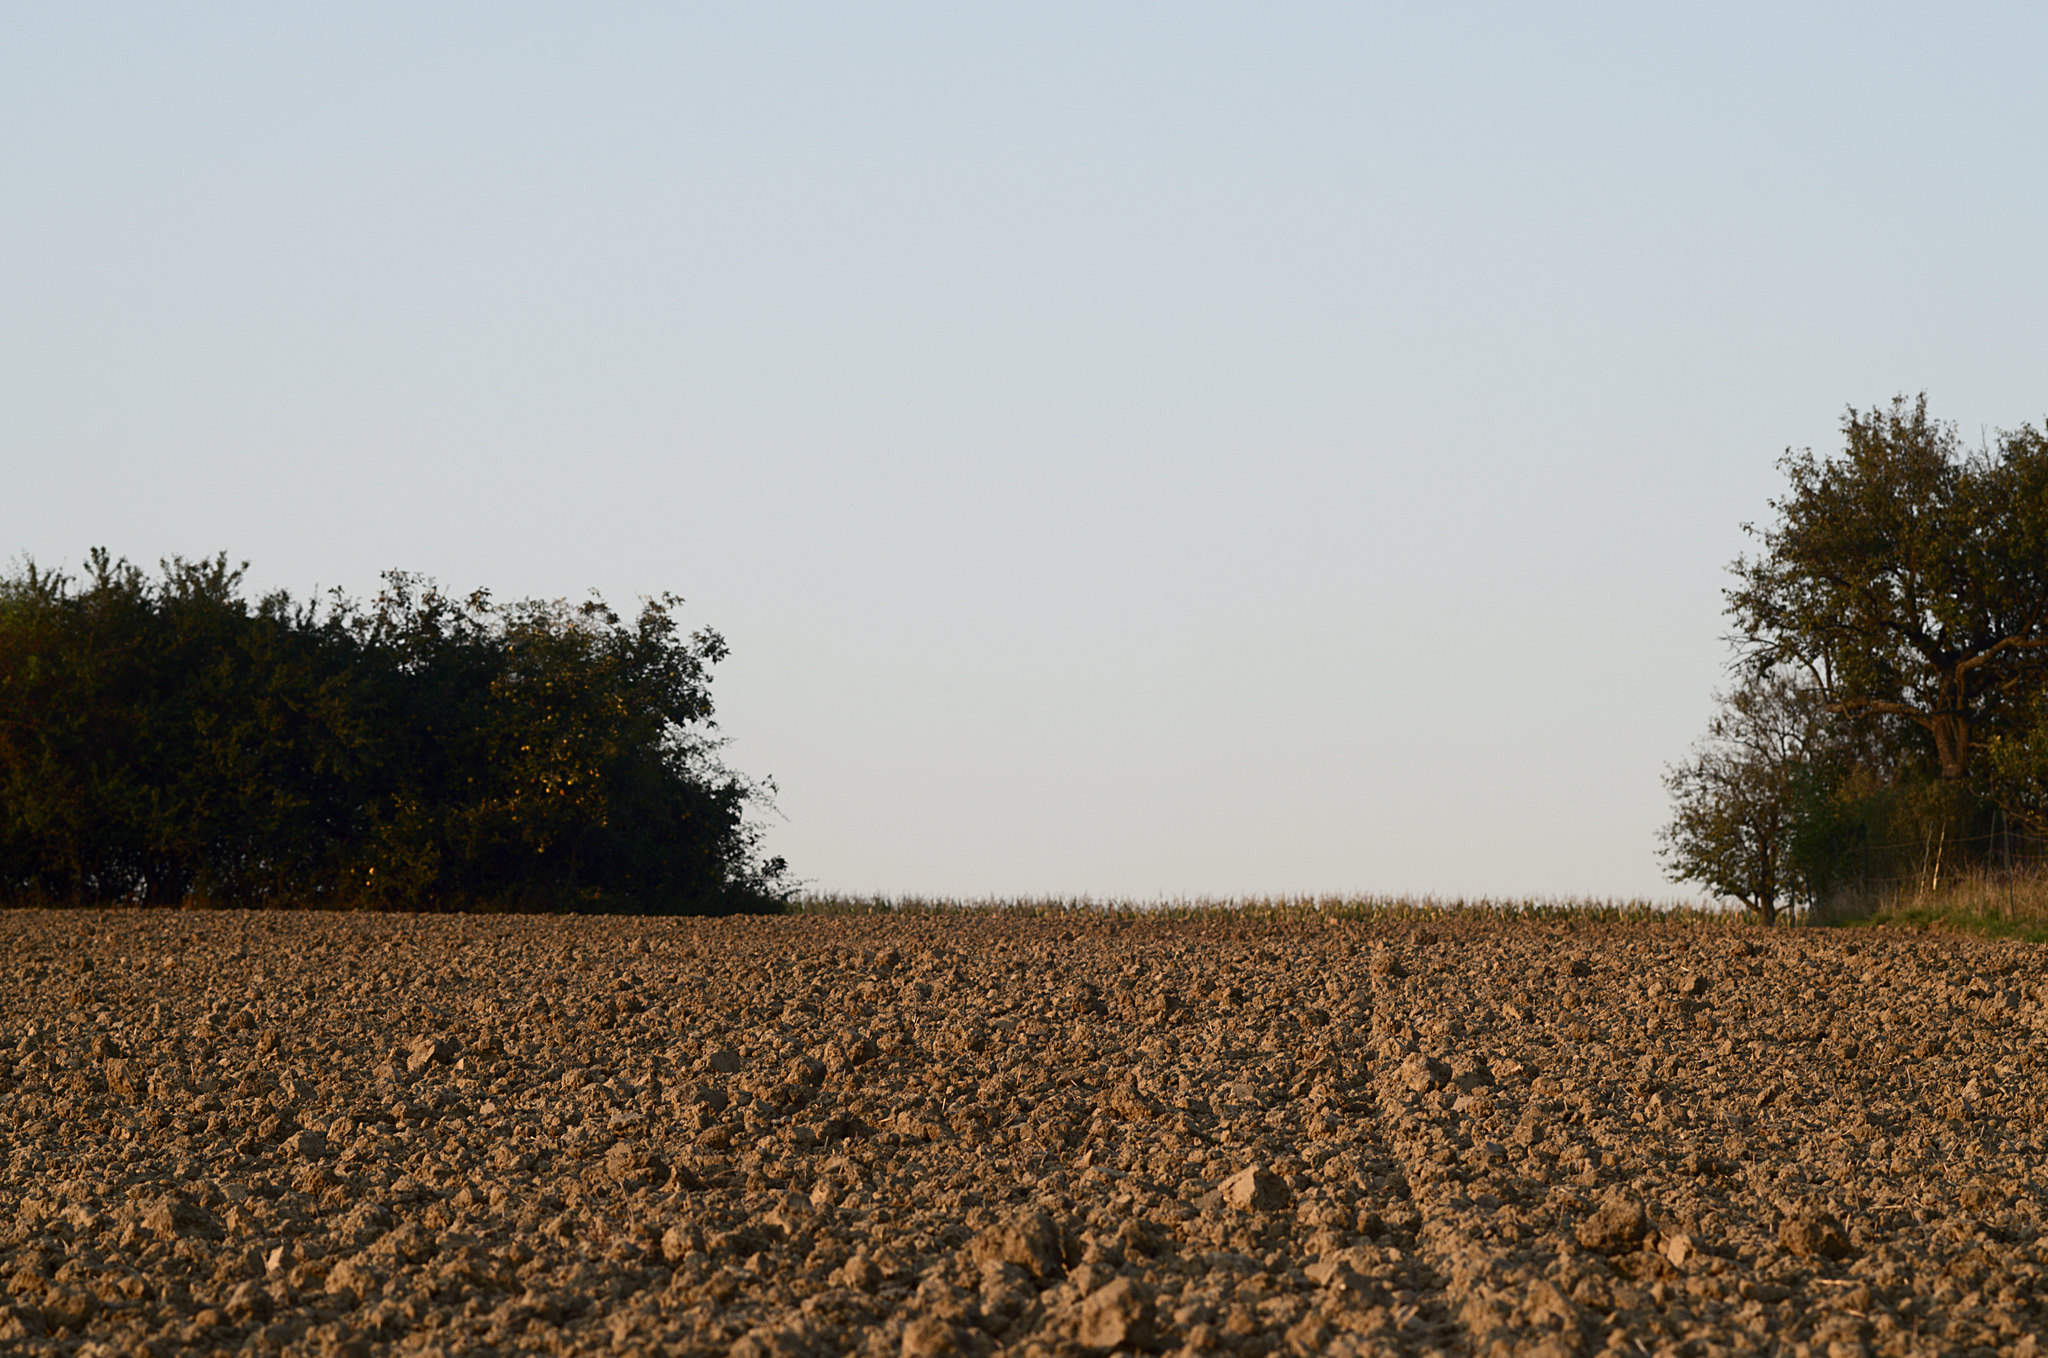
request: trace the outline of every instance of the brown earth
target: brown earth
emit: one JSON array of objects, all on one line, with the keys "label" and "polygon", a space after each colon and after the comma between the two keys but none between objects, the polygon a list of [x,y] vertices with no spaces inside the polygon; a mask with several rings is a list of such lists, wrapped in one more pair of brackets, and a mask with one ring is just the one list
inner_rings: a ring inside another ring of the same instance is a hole
[{"label": "brown earth", "polygon": [[25,1353],[658,1353],[962,1355],[1153,1351],[1197,1353],[2034,1353],[2045,1342],[2043,950],[1922,937],[1696,926],[944,915],[705,921],[10,911],[0,915],[0,1350]]}]

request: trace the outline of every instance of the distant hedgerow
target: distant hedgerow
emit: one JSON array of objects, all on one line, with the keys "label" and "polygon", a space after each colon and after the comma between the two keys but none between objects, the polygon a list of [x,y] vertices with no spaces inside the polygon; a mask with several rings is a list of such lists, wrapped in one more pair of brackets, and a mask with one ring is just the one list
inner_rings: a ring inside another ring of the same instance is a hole
[{"label": "distant hedgerow", "polygon": [[29,565],[0,579],[0,897],[23,901],[430,909],[736,910],[773,908],[789,893],[785,863],[762,855],[750,812],[769,792],[718,762],[708,678],[727,648],[715,631],[679,632],[674,595],[649,600],[629,623],[595,597],[580,605],[537,600],[498,606],[482,591],[456,599],[419,576],[394,571],[367,609],[338,594],[302,603],[281,592],[250,602],[225,557],[165,563],[158,581],[97,549],[82,580]]}]

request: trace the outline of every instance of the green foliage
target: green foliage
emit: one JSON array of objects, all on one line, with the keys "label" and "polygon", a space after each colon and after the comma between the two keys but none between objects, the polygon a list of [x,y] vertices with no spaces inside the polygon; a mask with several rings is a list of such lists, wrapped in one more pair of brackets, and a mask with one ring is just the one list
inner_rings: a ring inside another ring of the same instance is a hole
[{"label": "green foliage", "polygon": [[1773,503],[1780,522],[1762,533],[1764,553],[1733,565],[1740,584],[1727,594],[1746,657],[1758,671],[1789,666],[1804,672],[1827,706],[1842,714],[1898,717],[1919,726],[1932,737],[1943,778],[1960,781],[1968,776],[1976,731],[2039,685],[2048,666],[2048,438],[2030,428],[1999,433],[1996,449],[1965,456],[1953,427],[1931,421],[1923,397],[1845,416],[1843,454],[1820,461],[1810,452],[1788,453],[1782,462],[1791,492]]},{"label": "green foliage", "polygon": [[2048,832],[2048,438],[2029,428],[1998,433],[1995,446],[1966,454],[1953,428],[1932,421],[1923,397],[1844,416],[1844,450],[1832,458],[1789,452],[1781,463],[1790,484],[1756,559],[1738,559],[1727,599],[1746,683],[1728,698],[1699,750],[1667,776],[1676,812],[1663,837],[1671,873],[1739,900],[1768,922],[1781,900],[1827,913],[1866,913],[1905,890],[1925,891],[1999,852],[2008,867],[2015,853],[2014,823]]},{"label": "green foliage", "polygon": [[2024,705],[2016,704],[2015,718],[2006,729],[1994,732],[1985,743],[1985,761],[1979,780],[1991,800],[2034,835],[2048,837],[2048,687],[2033,693]]},{"label": "green foliage", "polygon": [[680,633],[673,595],[649,601],[629,623],[596,599],[579,606],[537,600],[499,607],[483,592],[453,599],[422,578],[395,572],[368,610],[338,596],[304,606],[279,593],[250,604],[226,559],[167,563],[158,582],[96,550],[82,582],[31,566],[0,581],[0,893],[23,899],[449,908],[660,910],[769,908],[787,894],[781,860],[763,860],[748,812],[765,794],[717,762],[708,678],[726,647],[716,632]]},{"label": "green foliage", "polygon": [[1811,899],[1814,886],[1800,851],[1809,847],[1816,810],[1825,801],[1829,770],[1850,758],[1824,708],[1794,676],[1781,670],[1755,676],[1721,699],[1722,708],[1689,759],[1668,769],[1665,781],[1674,803],[1674,818],[1661,834],[1663,859],[1674,880],[1693,881],[1717,895],[1737,901],[1763,924],[1774,923],[1785,902]]}]

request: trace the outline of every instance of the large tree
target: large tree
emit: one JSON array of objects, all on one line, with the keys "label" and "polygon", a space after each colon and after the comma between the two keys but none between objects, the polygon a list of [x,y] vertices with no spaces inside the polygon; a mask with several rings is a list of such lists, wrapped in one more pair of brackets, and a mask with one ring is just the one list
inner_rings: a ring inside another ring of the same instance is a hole
[{"label": "large tree", "polygon": [[1787,665],[1801,671],[1829,710],[1849,716],[1887,715],[1917,724],[1930,734],[1944,780],[1966,779],[1982,725],[2026,701],[2048,672],[2048,437],[2029,427],[1999,433],[1993,445],[1968,453],[1953,427],[1930,419],[1923,396],[1844,416],[1842,454],[1822,459],[1807,451],[1787,453],[1782,462],[1791,490],[1773,503],[1779,521],[1761,532],[1762,554],[1733,564],[1739,583],[1726,593],[1739,647],[1759,674]]}]

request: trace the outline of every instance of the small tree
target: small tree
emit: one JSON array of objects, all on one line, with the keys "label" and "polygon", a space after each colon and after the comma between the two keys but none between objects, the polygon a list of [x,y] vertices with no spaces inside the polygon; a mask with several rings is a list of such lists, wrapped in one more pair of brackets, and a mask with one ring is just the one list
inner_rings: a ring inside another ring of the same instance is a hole
[{"label": "small tree", "polygon": [[1689,760],[1667,769],[1665,783],[1674,800],[1674,819],[1660,834],[1660,855],[1674,881],[1692,881],[1720,896],[1739,901],[1750,915],[1766,925],[1774,924],[1784,906],[1811,897],[1811,883],[1797,860],[1802,825],[1819,793],[1830,746],[1827,715],[1815,692],[1781,669],[1753,676],[1735,691],[1718,697],[1722,705]]}]

